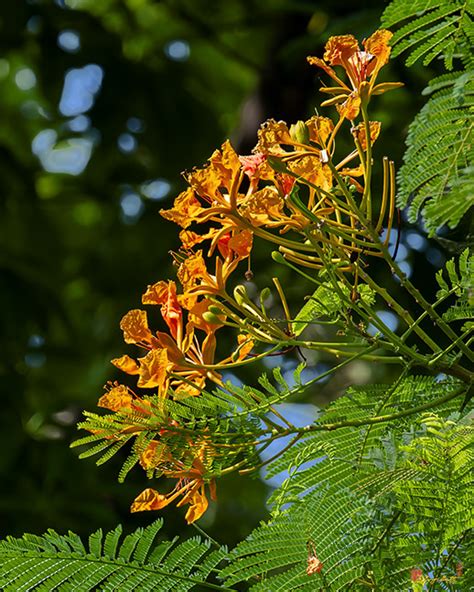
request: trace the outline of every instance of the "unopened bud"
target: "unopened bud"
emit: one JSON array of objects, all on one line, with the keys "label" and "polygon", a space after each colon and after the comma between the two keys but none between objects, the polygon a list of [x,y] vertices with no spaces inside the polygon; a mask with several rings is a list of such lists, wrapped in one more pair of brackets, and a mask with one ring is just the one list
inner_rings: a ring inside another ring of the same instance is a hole
[{"label": "unopened bud", "polygon": [[279,251],[273,251],[271,254],[273,260],[278,263],[283,264],[287,263],[283,256]]},{"label": "unopened bud", "polygon": [[235,300],[237,304],[242,305],[248,298],[247,292],[245,286],[241,285],[237,285],[234,289],[233,295]]},{"label": "unopened bud", "polygon": [[266,301],[271,295],[271,292],[269,288],[267,287],[266,287],[261,291],[260,296],[260,300],[262,303]]},{"label": "unopened bud", "polygon": [[209,311],[207,311],[202,314],[202,318],[208,323],[213,324],[221,324],[222,320],[215,314]]},{"label": "unopened bud", "polygon": [[310,139],[309,130],[307,126],[303,121],[300,120],[290,126],[290,135],[293,140],[301,144],[308,144]]},{"label": "unopened bud", "polygon": [[212,314],[219,315],[225,314],[218,306],[214,305],[210,305],[208,308],[208,311],[212,313]]}]

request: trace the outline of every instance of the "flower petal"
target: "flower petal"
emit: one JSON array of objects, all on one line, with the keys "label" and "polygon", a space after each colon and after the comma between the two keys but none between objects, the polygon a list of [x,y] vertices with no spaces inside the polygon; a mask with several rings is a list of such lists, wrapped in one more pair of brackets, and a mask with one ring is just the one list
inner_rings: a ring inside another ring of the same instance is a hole
[{"label": "flower petal", "polygon": [[315,185],[327,191],[331,190],[332,184],[332,174],[328,166],[321,163],[321,159],[317,156],[307,155],[289,163],[289,168],[297,175]]},{"label": "flower petal", "polygon": [[104,394],[99,400],[97,404],[99,406],[114,411],[130,410],[131,408],[133,399],[127,387],[123,385],[117,385]]},{"label": "flower petal", "polygon": [[194,522],[200,518],[206,511],[208,507],[208,501],[206,496],[197,489],[193,494],[189,502],[191,504],[185,516],[187,523],[190,524]]},{"label": "flower petal", "polygon": [[336,65],[345,65],[345,62],[355,53],[359,51],[359,45],[357,39],[352,35],[342,35],[338,36],[334,36],[330,37],[325,46],[324,60],[333,66]]},{"label": "flower petal", "polygon": [[[365,129],[365,125],[362,123],[360,123],[352,130],[356,138],[362,149],[362,150],[367,151],[367,137]],[[381,127],[381,123],[377,121],[369,121],[370,135],[370,141],[372,146],[379,135]]]},{"label": "flower petal", "polygon": [[365,51],[375,56],[376,60],[369,67],[367,72],[369,76],[375,69],[377,71],[388,62],[391,50],[391,48],[388,43],[393,35],[392,32],[385,29],[381,29],[376,31],[367,39],[363,41],[363,44]]},{"label": "flower petal", "polygon": [[122,319],[120,323],[120,327],[124,334],[124,339],[126,343],[132,344],[147,343],[151,341],[152,335],[149,329],[148,325],[146,312],[142,310],[136,309],[128,312]]},{"label": "flower petal", "polygon": [[334,125],[331,119],[326,117],[320,116],[314,116],[305,122],[308,128],[310,136],[310,141],[317,143],[320,147],[325,147],[326,141],[329,137],[334,129]]},{"label": "flower petal", "polygon": [[279,220],[283,214],[284,202],[275,187],[267,186],[251,195],[240,209],[240,213],[255,226],[259,226],[271,223],[272,221]]},{"label": "flower petal", "polygon": [[251,251],[253,242],[253,233],[249,230],[245,229],[245,230],[236,233],[229,239],[228,244],[229,248],[240,258],[248,257]]},{"label": "flower petal", "polygon": [[147,488],[136,497],[131,506],[130,510],[132,513],[141,511],[158,510],[169,504],[172,500],[169,496],[163,495],[151,488]]},{"label": "flower petal", "polygon": [[168,372],[171,366],[168,357],[166,349],[153,349],[144,358],[139,358],[140,366],[140,377],[137,383],[139,387],[146,388],[150,388],[159,387],[160,390],[163,390],[167,382]]},{"label": "flower petal", "polygon": [[273,154],[281,154],[283,151],[280,144],[289,145],[293,144],[287,124],[282,121],[277,121],[273,119],[270,119],[263,123],[258,132],[258,142],[255,151],[264,154],[272,153]]},{"label": "flower petal", "polygon": [[196,198],[193,189],[189,188],[187,190],[178,195],[172,208],[167,210],[161,210],[160,214],[166,219],[174,222],[183,228],[187,228],[202,211],[204,211],[199,202]]},{"label": "flower petal", "polygon": [[126,373],[131,375],[135,375],[139,373],[139,367],[136,361],[127,355],[124,355],[119,358],[112,359],[111,363],[119,369]]}]

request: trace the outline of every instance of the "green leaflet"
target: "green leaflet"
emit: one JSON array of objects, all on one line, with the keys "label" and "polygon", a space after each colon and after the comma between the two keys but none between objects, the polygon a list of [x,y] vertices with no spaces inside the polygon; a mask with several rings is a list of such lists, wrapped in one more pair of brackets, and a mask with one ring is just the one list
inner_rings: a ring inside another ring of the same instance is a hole
[{"label": "green leaflet", "polygon": [[472,321],[474,317],[474,297],[473,293],[474,279],[474,256],[469,254],[469,249],[465,249],[458,258],[454,258],[447,261],[444,268],[440,270],[436,273],[436,279],[440,288],[436,294],[439,299],[444,298],[455,297],[455,301],[443,313],[443,319],[448,322],[451,322],[463,320],[467,321],[461,329],[463,332],[468,330],[472,325]]},{"label": "green leaflet", "polygon": [[[344,301],[329,282],[327,282],[317,288],[293,320],[292,325],[292,329],[295,336],[300,335],[307,326],[313,323],[322,317],[333,319],[341,315],[347,307],[346,303],[350,298],[350,293],[349,289],[339,282],[340,289],[346,301]],[[364,284],[359,286],[357,290],[360,297],[365,304],[370,305],[375,302],[375,295],[372,289],[368,286]]]}]

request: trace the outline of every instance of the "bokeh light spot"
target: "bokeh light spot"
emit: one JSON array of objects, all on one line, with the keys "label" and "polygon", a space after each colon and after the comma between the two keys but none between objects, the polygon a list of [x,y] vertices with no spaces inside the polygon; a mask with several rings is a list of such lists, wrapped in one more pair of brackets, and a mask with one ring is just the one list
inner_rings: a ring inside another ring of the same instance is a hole
[{"label": "bokeh light spot", "polygon": [[19,89],[25,91],[31,90],[35,86],[37,81],[35,73],[29,68],[23,68],[18,70],[15,76],[15,82]]},{"label": "bokeh light spot", "polygon": [[171,187],[170,183],[163,179],[154,179],[156,180],[149,181],[141,185],[140,189],[143,195],[150,199],[155,200],[160,200],[165,198],[169,194]]},{"label": "bokeh light spot", "polygon": [[170,59],[174,61],[185,61],[189,58],[190,54],[190,49],[189,45],[186,41],[180,40],[173,40],[165,45],[164,51],[166,56]]},{"label": "bokeh light spot", "polygon": [[103,69],[99,66],[95,64],[90,64],[82,68],[72,69],[66,73],[62,95],[60,101],[59,108],[62,114],[66,116],[76,116],[89,110],[94,105],[95,96],[100,89],[103,78]]},{"label": "bokeh light spot", "polygon": [[65,30],[59,33],[57,42],[59,47],[64,51],[71,53],[77,53],[80,49],[81,44],[79,35],[76,31],[70,30]]},{"label": "bokeh light spot", "polygon": [[71,131],[78,132],[84,132],[89,128],[91,123],[90,118],[84,115],[80,115],[70,120],[67,124],[67,126]]},{"label": "bokeh light spot", "polygon": [[144,129],[144,124],[142,120],[136,117],[130,117],[127,121],[126,125],[128,130],[133,133],[139,133],[143,131]]},{"label": "bokeh light spot", "polygon": [[137,221],[141,215],[144,209],[144,205],[142,200],[139,195],[132,191],[128,190],[129,191],[124,192],[120,199],[120,204],[122,212],[122,219],[126,224],[131,224]]},{"label": "bokeh light spot", "polygon": [[427,241],[422,235],[414,231],[410,231],[406,233],[405,241],[411,249],[419,251],[423,251],[426,247]]}]

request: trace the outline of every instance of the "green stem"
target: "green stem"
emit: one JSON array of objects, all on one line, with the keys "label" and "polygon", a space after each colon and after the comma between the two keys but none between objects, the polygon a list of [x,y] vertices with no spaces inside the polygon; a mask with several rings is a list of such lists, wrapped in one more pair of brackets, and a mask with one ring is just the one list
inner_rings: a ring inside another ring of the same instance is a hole
[{"label": "green stem", "polygon": [[[316,424],[297,429],[297,431],[304,434],[319,431],[331,431],[346,427],[356,427],[389,422],[422,412],[423,411],[431,409],[449,401],[465,393],[467,390],[465,386],[444,396],[416,407],[388,415],[358,420],[349,420],[331,424]],[[282,433],[282,436],[290,434]]]},{"label": "green stem", "polygon": [[[328,164],[340,188],[344,194],[355,214],[371,236],[373,241],[378,245],[383,254],[384,258],[391,270],[398,278],[401,284],[423,310],[427,312],[430,317],[447,336],[452,340],[457,340],[457,335],[434,309],[432,305],[428,302],[414,285],[410,281],[400,267],[392,257],[387,247],[380,240],[378,234],[355,203],[343,180],[331,161]],[[474,353],[462,342],[458,344],[460,350],[467,356],[470,361],[474,361]]]},{"label": "green stem", "polygon": [[[388,338],[394,350],[402,352],[410,359],[419,361],[425,360],[424,356],[419,355],[411,348],[404,343],[381,319],[374,315],[372,309],[366,305],[363,299],[360,299],[359,306],[344,294],[340,286],[340,282],[350,289],[347,279],[344,275],[337,276],[331,265],[326,265],[326,270],[332,282],[333,286],[341,301],[346,303],[348,307],[353,310],[368,322],[370,322]],[[324,261],[325,254],[309,234],[308,237],[321,258]],[[373,282],[377,289],[380,290],[377,284]]]},{"label": "green stem", "polygon": [[222,545],[221,545],[213,538],[194,522],[192,525],[197,531],[214,545],[219,549],[221,549]]},{"label": "green stem", "polygon": [[371,188],[372,166],[372,150],[370,132],[370,124],[367,111],[367,107],[363,102],[361,108],[361,109],[366,137],[366,147],[367,145],[365,164],[365,181],[364,192],[362,201],[362,205],[367,215],[368,220],[371,220],[372,215],[371,200]]},{"label": "green stem", "polygon": [[[414,329],[418,325],[430,314],[425,310],[401,336],[402,341],[406,339]],[[435,302],[432,306],[434,308],[438,306],[457,291],[458,287],[454,287]]]},{"label": "green stem", "polygon": [[[392,308],[403,320],[408,327],[412,327],[416,334],[435,352],[439,352],[441,348],[432,340],[429,336],[415,321],[408,311],[399,305],[397,301],[392,297],[386,289],[381,287],[372,279],[370,275],[360,268],[359,269],[359,276],[383,298],[390,308]],[[403,342],[403,341],[400,337],[400,341]]]},{"label": "green stem", "polygon": [[374,546],[369,552],[369,556],[372,556],[380,545],[381,545],[384,539],[392,528],[400,516],[402,512],[403,511],[399,510],[394,515],[387,526],[382,533],[378,540]]},{"label": "green stem", "polygon": [[470,327],[455,340],[446,348],[444,350],[440,351],[438,355],[433,358],[429,361],[428,366],[434,366],[438,360],[441,359],[457,346],[458,346],[460,342],[472,332],[474,328]]}]

